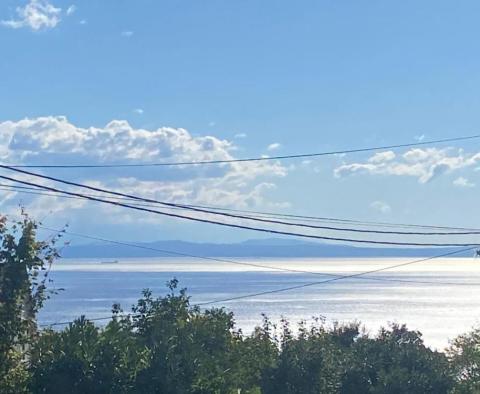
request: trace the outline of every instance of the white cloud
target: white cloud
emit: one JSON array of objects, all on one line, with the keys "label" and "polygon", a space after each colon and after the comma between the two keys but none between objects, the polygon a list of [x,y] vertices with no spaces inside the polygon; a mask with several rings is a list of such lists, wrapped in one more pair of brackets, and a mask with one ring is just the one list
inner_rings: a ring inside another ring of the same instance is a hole
[{"label": "white cloud", "polygon": [[137,108],[133,110],[133,112],[140,115],[144,113],[144,110],[140,108]]},{"label": "white cloud", "polygon": [[0,22],[4,26],[16,29],[26,27],[28,27],[35,31],[51,29],[57,26],[57,25],[61,20],[61,8],[55,7],[46,0],[32,0],[24,7],[17,7],[16,11],[18,19],[4,20]]},{"label": "white cloud", "polygon": [[247,137],[247,134],[245,133],[238,133],[234,135],[234,138],[237,139],[242,139]]},{"label": "white cloud", "polygon": [[[59,196],[43,195],[29,200],[25,199],[22,203],[28,204],[28,213],[34,217],[44,217],[47,213],[52,214],[64,212],[72,212],[84,208],[88,205],[88,201],[80,199],[63,198]],[[15,208],[12,213],[19,209]],[[24,198],[20,193],[19,197]]]},{"label": "white cloud", "polygon": [[133,31],[122,31],[121,34],[121,36],[125,37],[129,37],[133,36],[134,32],[133,34]]},{"label": "white cloud", "polygon": [[[146,162],[153,160],[161,161],[166,160],[202,160],[231,159],[230,151],[232,143],[210,136],[193,138],[187,130],[165,127],[154,130],[135,129],[125,120],[113,120],[102,128],[93,127],[87,128],[76,127],[64,117],[57,117],[40,117],[32,119],[24,119],[17,122],[6,121],[0,124],[0,133],[3,141],[9,140],[8,148],[11,154],[22,154],[27,159],[42,153],[45,158],[50,159],[54,156],[68,154],[76,160],[96,160],[104,162],[121,159],[125,161],[139,160]],[[3,145],[0,149],[0,153],[5,149]]]},{"label": "white cloud", "polygon": [[240,176],[238,177],[225,177],[214,179],[202,179],[201,182],[193,179],[184,181],[164,183],[155,181],[142,181],[135,178],[120,178],[117,186],[124,192],[134,194],[145,196],[149,198],[178,203],[198,204],[227,207],[231,206],[239,208],[249,208],[261,206],[270,208],[279,207],[288,207],[289,203],[270,201],[264,197],[265,193],[276,188],[276,184],[269,182],[261,182],[252,186]]},{"label": "white cloud", "polygon": [[370,204],[370,207],[384,214],[390,213],[391,211],[391,207],[386,202],[377,200],[378,201],[375,201]]},{"label": "white cloud", "polygon": [[86,23],[88,22],[84,19],[82,19],[82,21],[81,19],[79,23],[82,25],[88,24]]},{"label": "white cloud", "polygon": [[475,185],[475,184],[471,182],[466,178],[461,176],[461,177],[456,178],[453,182],[454,185],[460,187],[474,187]]},{"label": "white cloud", "polygon": [[406,176],[416,177],[420,183],[425,183],[444,173],[450,173],[463,168],[474,166],[480,162],[480,153],[471,154],[467,154],[461,149],[455,151],[453,148],[438,149],[436,148],[420,149],[416,148],[408,151],[398,158],[391,155],[386,160],[377,154],[373,156],[365,162],[361,163],[357,163],[343,164],[334,170],[334,176],[339,177],[360,173],[383,175]]},{"label": "white cloud", "polygon": [[419,135],[414,137],[414,138],[417,142],[421,142],[425,139],[425,135],[423,134]]},{"label": "white cloud", "polygon": [[[46,117],[0,122],[0,159],[5,163],[46,164],[139,163],[220,160],[233,159],[234,145],[229,141],[212,136],[192,136],[186,129],[166,127],[151,130],[132,127],[127,121],[113,120],[103,127],[79,127],[73,124],[65,117]],[[213,166],[145,167],[140,171],[120,169],[116,170],[68,172],[68,178],[78,182],[98,185],[105,188],[168,201],[236,207],[274,207],[287,206],[285,201],[270,201],[265,196],[275,185],[271,180],[287,175],[287,169],[279,163],[267,162],[239,162]],[[31,206],[37,211],[47,210],[56,202],[50,198],[33,198],[26,208]],[[64,203],[57,209],[87,209],[73,200]],[[109,206],[102,208],[88,204],[88,209],[112,210]],[[149,215],[142,215],[148,220],[160,220]]]},{"label": "white cloud", "polygon": [[278,150],[281,146],[281,144],[279,143],[273,143],[269,145],[268,144],[267,150],[270,151]]},{"label": "white cloud", "polygon": [[73,14],[76,10],[76,6],[74,5],[72,5],[68,7],[66,11],[66,15],[69,16]]},{"label": "white cloud", "polygon": [[379,163],[393,160],[396,156],[394,152],[392,151],[386,151],[384,152],[380,152],[376,153],[370,158],[367,160],[371,163]]}]

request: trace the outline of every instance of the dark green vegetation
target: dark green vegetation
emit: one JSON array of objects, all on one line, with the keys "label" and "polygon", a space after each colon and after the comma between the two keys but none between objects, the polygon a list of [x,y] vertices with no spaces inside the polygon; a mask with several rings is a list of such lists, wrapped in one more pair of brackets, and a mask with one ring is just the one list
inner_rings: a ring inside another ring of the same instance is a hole
[{"label": "dark green vegetation", "polygon": [[201,310],[191,305],[185,290],[178,290],[176,279],[168,283],[169,291],[165,297],[156,298],[146,289],[130,315],[124,315],[118,306],[113,306],[112,319],[103,329],[81,317],[60,331],[48,329],[38,330],[35,315],[47,297],[48,268],[57,255],[55,247],[59,235],[46,242],[36,242],[36,225],[25,215],[20,222],[9,225],[4,218],[0,223],[0,393],[160,393],[165,394],[188,393],[287,393],[436,393],[480,393],[480,330],[459,337],[445,353],[433,351],[424,346],[420,333],[408,330],[405,326],[393,325],[371,338],[361,331],[358,324],[326,326],[321,320],[299,324],[294,331],[285,320],[276,328],[266,317],[253,334],[246,336],[235,328],[234,315],[222,309]]}]

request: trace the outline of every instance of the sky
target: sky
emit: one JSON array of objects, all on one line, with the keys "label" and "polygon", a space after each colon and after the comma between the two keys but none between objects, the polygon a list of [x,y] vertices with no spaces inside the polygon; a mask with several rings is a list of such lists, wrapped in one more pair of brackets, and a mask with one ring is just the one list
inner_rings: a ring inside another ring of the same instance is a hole
[{"label": "sky", "polygon": [[[219,1],[146,0],[126,1],[3,0],[0,4],[0,157],[4,164],[99,164],[225,159],[358,148],[479,134],[480,100],[479,2],[475,1],[307,1]],[[341,155],[307,160],[278,161],[199,167],[86,170],[37,170],[47,174],[115,190],[173,202],[365,220],[457,226],[479,226],[477,217],[480,180],[480,139],[466,142],[373,153]],[[67,224],[75,231],[124,240],[178,239],[208,242],[239,241],[260,236],[254,232],[197,224],[88,202],[0,191],[2,212],[16,213],[20,202],[35,217],[52,226]]]}]

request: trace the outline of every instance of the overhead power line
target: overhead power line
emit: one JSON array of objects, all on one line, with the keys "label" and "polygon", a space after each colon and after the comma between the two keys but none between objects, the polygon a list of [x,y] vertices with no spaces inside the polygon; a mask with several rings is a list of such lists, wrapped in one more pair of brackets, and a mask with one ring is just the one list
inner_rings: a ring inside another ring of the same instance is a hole
[{"label": "overhead power line", "polygon": [[188,207],[200,208],[230,212],[238,212],[261,217],[266,217],[287,218],[293,220],[312,222],[329,223],[344,224],[344,223],[364,226],[381,227],[406,228],[414,228],[431,229],[463,231],[473,231],[480,232],[480,228],[473,228],[453,226],[424,225],[420,224],[412,224],[388,222],[366,221],[351,219],[305,215],[297,215],[293,214],[269,212],[254,210],[245,210],[202,205],[182,204]]},{"label": "overhead power line", "polygon": [[[410,232],[371,230],[348,228],[341,228],[330,226],[321,226],[288,222],[277,220],[265,219],[249,216],[214,211],[201,208],[196,208],[186,205],[166,202],[137,196],[82,184],[55,177],[40,174],[0,164],[0,168],[64,184],[107,194],[129,198],[150,203],[157,203],[166,206],[186,209],[207,214],[219,215],[231,218],[251,220],[259,222],[280,225],[303,227],[313,229],[354,232],[363,233],[386,234],[417,235],[469,235],[478,234],[478,232],[470,231],[461,233],[457,232],[452,233],[440,232]],[[453,244],[418,243],[382,242],[368,241],[370,243],[410,246],[467,246],[472,244]],[[46,189],[70,195],[79,196],[78,194],[52,188],[48,188],[42,185],[14,180],[14,182],[18,182],[32,186]],[[324,237],[301,235],[296,235],[299,236],[328,240],[346,241],[346,238]],[[201,219],[163,212],[164,215],[198,221]],[[97,197],[91,197],[82,193],[81,197],[96,201],[105,202]],[[223,222],[202,219],[203,222],[222,225],[228,225]],[[289,235],[299,233],[278,232],[271,230],[266,232]],[[230,226],[239,228],[252,229],[252,226],[244,226],[228,224]],[[135,209],[141,209],[143,208],[129,204],[129,207]],[[127,204],[115,203],[116,205],[127,206]],[[2,178],[9,180],[6,176]],[[367,241],[357,241],[366,243]]]},{"label": "overhead power line", "polygon": [[25,165],[16,164],[10,166],[17,168],[108,168],[143,167],[181,166],[194,165],[206,165],[244,162],[267,161],[327,156],[343,154],[367,152],[390,149],[397,149],[402,148],[463,141],[480,138],[480,135],[466,136],[409,143],[350,149],[299,154],[270,156],[271,157],[258,157],[235,159],[205,160],[201,161],[168,162],[154,163],[130,163],[108,164],[73,164],[75,165],[64,164],[46,165],[48,164]]},{"label": "overhead power line", "polygon": [[[476,246],[480,244],[476,243],[429,243],[407,242],[382,241],[322,236],[302,233],[297,233],[250,226],[245,225],[222,222],[215,220],[207,219],[151,209],[103,199],[88,196],[80,193],[76,193],[21,180],[4,176],[0,176],[0,178],[29,186],[38,187],[47,190],[73,196],[82,197],[88,200],[100,202],[112,205],[165,216],[175,218],[179,218],[191,221],[218,225],[227,227],[255,231],[265,233],[298,237],[312,239],[354,243],[382,245],[409,246],[449,247],[459,247]],[[120,193],[107,191],[103,189],[96,189],[107,193],[118,194]],[[85,188],[91,189],[92,187],[85,185],[75,184]],[[31,174],[42,178],[50,178],[42,175]],[[18,169],[12,169],[13,171],[22,172],[26,172]],[[63,183],[72,183],[67,181],[60,181]],[[9,168],[5,166],[0,166],[0,168]]]},{"label": "overhead power line", "polygon": [[[451,230],[457,233],[462,231],[469,232],[480,232],[480,228],[446,226],[417,224],[412,224],[388,222],[366,221],[351,219],[329,217],[311,216],[261,211],[255,210],[236,209],[230,208],[191,204],[187,203],[181,205],[190,208],[199,208],[208,209],[216,211],[235,212],[243,213],[255,217],[263,217],[286,218],[297,221],[308,222],[331,223],[341,224],[346,223],[354,225],[380,227],[403,228],[419,228],[426,229]],[[0,187],[40,192],[44,189],[37,187],[30,187],[7,184],[0,184]],[[136,199],[129,197],[110,197],[114,199],[126,201],[136,201]],[[98,195],[85,194],[94,197],[102,197]],[[63,195],[57,193],[51,195],[58,196]],[[144,204],[140,206],[156,206]],[[75,198],[73,197],[63,196],[64,198]],[[11,191],[6,189],[6,191]]]},{"label": "overhead power line", "polygon": [[[311,282],[299,285],[286,287],[267,291],[246,294],[239,296],[217,299],[201,303],[194,304],[199,306],[203,306],[234,301],[266,295],[268,295],[304,288],[330,283],[342,280],[355,278],[359,279],[369,274],[381,272],[397,268],[429,261],[439,258],[446,257],[476,249],[474,247],[470,247],[425,258],[388,266],[372,270],[365,271],[358,273],[346,275],[339,275],[333,278],[321,281]],[[51,327],[70,324],[74,322],[73,320],[40,325],[43,327]],[[114,317],[112,315],[108,316],[88,319],[90,321],[99,321],[110,320]],[[116,316],[123,318],[140,316],[136,313],[127,313]],[[475,284],[464,284],[467,285],[477,285]]]},{"label": "overhead power line", "polygon": [[355,278],[392,269],[428,261],[439,258],[453,255],[469,251],[475,249],[475,247],[471,247],[438,255],[403,263],[392,265],[385,267],[362,272],[348,275],[339,276],[335,278],[293,286],[267,291],[248,294],[242,296],[238,296],[215,300],[197,304],[199,306],[209,305],[213,304],[233,301],[265,295],[274,294],[282,292],[324,284],[342,280]]},{"label": "overhead power line", "polygon": [[[276,218],[287,218],[294,221],[343,224],[345,223],[367,227],[414,228],[448,230],[455,231],[455,235],[462,231],[469,232],[480,232],[480,228],[444,226],[432,225],[412,224],[385,222],[365,221],[350,219],[328,217],[310,216],[260,211],[256,210],[235,209],[215,206],[199,205],[187,203],[181,205],[190,208],[199,208],[208,209],[216,211],[235,212],[243,213],[253,217],[267,218],[271,217]],[[22,191],[28,195],[27,191],[32,191],[37,192],[31,194],[37,194],[44,189],[37,187],[30,187],[7,184],[0,184],[1,190],[9,191],[13,190],[18,191]],[[127,201],[136,201],[136,199],[125,197],[110,197],[111,199]],[[60,196],[67,198],[75,198],[73,197],[63,196],[57,193],[44,195]],[[157,206],[150,204],[143,204],[140,206]],[[94,197],[102,197],[98,195],[85,194]]]},{"label": "overhead power line", "polygon": [[[346,228],[345,227],[323,226],[300,223],[263,219],[268,216],[244,216],[226,214],[225,216],[269,223],[308,228],[315,229],[320,229],[334,231],[367,233],[378,234],[401,235],[415,235],[430,236],[439,235],[441,236],[476,235],[480,234],[480,230],[459,231],[449,232],[444,231],[440,232],[420,232],[404,231],[368,230],[350,227]],[[23,189],[17,190],[13,187],[14,191],[19,193],[44,196],[58,197],[71,199],[84,200],[84,197],[79,197],[69,196],[57,193],[47,193],[39,191],[21,190]],[[136,200],[124,198],[122,200],[130,201],[129,204],[134,206],[147,207],[158,207],[158,205],[150,204],[142,204],[131,202]],[[184,208],[182,204],[181,206],[168,207],[171,209],[178,210],[178,209],[190,209],[191,205],[185,205],[186,208]],[[12,189],[0,185],[0,190],[11,191]],[[201,208],[200,212],[204,212],[223,215],[220,213],[207,211]],[[99,197],[103,197],[89,194],[85,194],[86,196]],[[119,197],[109,197],[118,201]],[[28,188],[34,190],[43,190],[38,188]]]}]

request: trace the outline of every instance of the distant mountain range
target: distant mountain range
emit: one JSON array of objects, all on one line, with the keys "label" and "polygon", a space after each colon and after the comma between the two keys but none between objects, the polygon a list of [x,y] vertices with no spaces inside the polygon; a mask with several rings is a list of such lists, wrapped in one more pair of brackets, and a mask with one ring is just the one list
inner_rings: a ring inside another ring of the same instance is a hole
[{"label": "distant mountain range", "polygon": [[[272,238],[270,239],[262,239],[250,240],[238,243],[197,243],[174,240],[168,241],[160,241],[145,243],[135,243],[141,247],[166,250],[188,254],[215,257],[274,257],[278,258],[311,257],[422,257],[438,255],[455,250],[451,248],[382,248],[360,247]],[[69,258],[104,258],[151,257],[163,257],[171,255],[158,251],[132,247],[124,245],[100,243],[84,245],[71,245],[62,251],[62,257]],[[472,256],[473,252],[469,251],[455,256]]]}]

